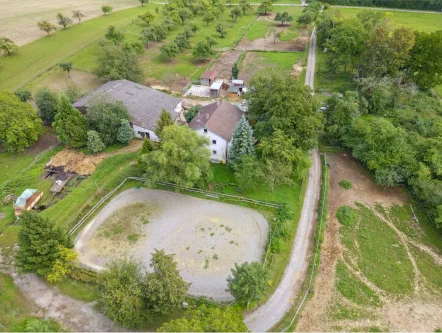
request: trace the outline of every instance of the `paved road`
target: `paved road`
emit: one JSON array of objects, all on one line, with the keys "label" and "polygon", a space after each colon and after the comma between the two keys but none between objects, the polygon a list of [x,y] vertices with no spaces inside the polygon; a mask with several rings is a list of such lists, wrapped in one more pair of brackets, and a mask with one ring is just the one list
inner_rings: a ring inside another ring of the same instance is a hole
[{"label": "paved road", "polygon": [[314,27],[310,40],[310,45],[308,59],[307,68],[306,72],[305,85],[306,85],[310,86],[314,95],[314,77],[315,73],[316,55],[316,27]]},{"label": "paved road", "polygon": [[313,243],[313,237],[317,216],[317,205],[319,201],[320,191],[321,171],[319,154],[317,150],[313,150],[312,155],[312,165],[309,172],[306,192],[297,231],[295,238],[290,260],[283,275],[283,277],[279,285],[268,301],[253,312],[246,316],[245,322],[249,329],[254,332],[258,331],[262,332],[267,331],[279,322],[292,306],[294,301],[299,294],[309,266],[311,250]]}]

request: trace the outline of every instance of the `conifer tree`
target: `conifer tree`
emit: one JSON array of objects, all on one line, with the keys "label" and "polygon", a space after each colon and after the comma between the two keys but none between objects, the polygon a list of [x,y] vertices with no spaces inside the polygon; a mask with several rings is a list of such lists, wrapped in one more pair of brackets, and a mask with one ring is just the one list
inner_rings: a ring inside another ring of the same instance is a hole
[{"label": "conifer tree", "polygon": [[132,129],[128,120],[124,119],[125,120],[121,120],[121,123],[119,129],[118,128],[117,139],[118,141],[124,144],[126,144],[131,140],[133,139],[134,135],[133,129]]},{"label": "conifer tree", "polygon": [[58,105],[58,111],[54,119],[53,126],[56,130],[57,138],[62,142],[73,147],[80,147],[85,145],[87,141],[87,132],[88,128],[86,119],[78,110],[73,107],[68,99],[65,95],[61,95]]},{"label": "conifer tree", "polygon": [[238,123],[233,133],[232,140],[228,153],[228,163],[233,167],[240,162],[242,157],[245,155],[254,155],[255,152],[254,147],[254,142],[253,131],[247,120],[243,117]]},{"label": "conifer tree", "polygon": [[106,147],[102,140],[100,136],[97,132],[93,130],[89,130],[87,133],[87,147],[90,152],[94,154],[101,151]]},{"label": "conifer tree", "polygon": [[169,112],[164,109],[163,109],[157,122],[157,124],[155,128],[155,132],[159,138],[160,137],[161,137],[162,132],[165,127],[175,124]]}]

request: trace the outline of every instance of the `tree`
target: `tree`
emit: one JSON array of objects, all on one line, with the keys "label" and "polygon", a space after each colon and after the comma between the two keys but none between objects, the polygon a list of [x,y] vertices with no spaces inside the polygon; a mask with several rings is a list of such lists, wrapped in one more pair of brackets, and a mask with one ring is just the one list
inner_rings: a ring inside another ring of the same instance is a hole
[{"label": "tree", "polygon": [[180,51],[190,48],[191,46],[190,42],[188,38],[184,33],[180,34],[176,37],[174,42],[178,47]]},{"label": "tree", "polygon": [[242,191],[247,192],[255,189],[257,185],[262,183],[264,180],[264,170],[263,165],[258,159],[255,155],[244,155],[241,159],[235,166],[235,170],[234,174],[235,180],[239,187]]},{"label": "tree", "polygon": [[143,7],[145,4],[148,4],[149,0],[138,0]]},{"label": "tree", "polygon": [[219,33],[221,38],[224,38],[226,36],[227,32],[226,29],[227,31],[227,25],[224,23],[218,23],[216,27],[216,32],[218,32]]},{"label": "tree", "polygon": [[1,37],[0,40],[0,49],[8,55],[10,55],[15,52],[19,49],[17,45],[10,39],[5,37]]},{"label": "tree", "polygon": [[245,117],[242,117],[236,126],[234,130],[232,136],[232,140],[228,152],[228,161],[229,165],[233,167],[240,162],[243,156],[248,155],[254,155],[255,152],[254,145],[253,129],[249,124]]},{"label": "tree", "polygon": [[139,18],[149,26],[152,21],[154,20],[155,16],[151,13],[148,11],[143,14],[139,15]]},{"label": "tree", "polygon": [[68,76],[70,79],[70,71],[72,70],[73,66],[73,62],[71,61],[66,61],[68,62],[59,63],[59,67],[64,71],[68,72]]},{"label": "tree", "polygon": [[121,126],[121,121],[130,119],[127,107],[120,101],[114,101],[105,95],[98,98],[93,98],[89,105],[86,116],[90,128],[98,132],[105,145],[108,146],[116,142],[119,130]]},{"label": "tree", "polygon": [[285,22],[289,22],[293,21],[293,17],[288,14],[288,12],[284,12],[281,14],[282,13],[277,13],[275,17],[275,20],[281,22],[282,27],[283,26]]},{"label": "tree", "polygon": [[430,33],[421,32],[415,31],[415,43],[410,51],[410,58],[407,63],[408,73],[409,77],[416,83],[419,88],[426,90],[442,84],[442,30]]},{"label": "tree", "polygon": [[87,133],[87,147],[89,152],[93,154],[97,153],[105,149],[106,147],[102,140],[97,132],[93,130],[89,130]]},{"label": "tree", "polygon": [[102,6],[102,11],[104,16],[108,15],[109,14],[113,11],[113,7],[112,6],[104,5],[106,6]]},{"label": "tree", "polygon": [[239,2],[239,6],[241,10],[243,15],[244,15],[250,10],[251,6],[248,0],[240,0]]},{"label": "tree", "polygon": [[167,58],[170,63],[171,61],[171,59],[175,57],[179,54],[179,48],[175,42],[170,42],[165,44],[160,48],[160,52],[163,57]]},{"label": "tree", "polygon": [[166,255],[164,250],[155,250],[150,261],[150,266],[153,270],[153,273],[149,274],[146,279],[145,290],[148,306],[152,311],[157,313],[166,314],[172,311],[180,308],[182,303],[185,299],[189,285],[182,279],[176,266],[173,255]]},{"label": "tree", "polygon": [[305,28],[308,24],[309,24],[313,22],[314,20],[314,15],[311,11],[307,11],[298,17],[297,21],[299,24],[303,24]]},{"label": "tree", "polygon": [[64,88],[63,92],[71,103],[73,103],[83,96],[83,93],[81,89],[78,84],[71,80],[67,80],[67,84],[65,90]]},{"label": "tree", "polygon": [[36,273],[42,276],[46,276],[51,273],[53,267],[57,260],[62,259],[62,255],[60,252],[60,246],[69,249],[73,247],[71,240],[66,236],[64,232],[48,219],[31,212],[25,212],[20,215],[20,223],[21,227],[18,234],[18,243],[19,247],[15,259],[15,264],[20,273]]},{"label": "tree", "polygon": [[242,13],[241,9],[237,6],[236,7],[232,9],[230,13],[230,17],[232,18],[232,22],[236,22],[238,18],[239,17],[243,14]]},{"label": "tree", "polygon": [[86,16],[78,10],[74,10],[73,12],[72,10],[73,16],[73,18],[78,20],[79,23],[81,23],[81,20]]},{"label": "tree", "polygon": [[45,20],[37,23],[37,27],[38,26],[40,30],[44,31],[48,34],[52,31],[58,30],[57,29],[57,27],[53,24],[49,23],[49,22]]},{"label": "tree", "polygon": [[184,113],[184,117],[185,117],[187,123],[190,123],[197,113],[201,110],[202,106],[198,104],[199,105],[192,106],[188,111]]},{"label": "tree", "polygon": [[192,52],[192,56],[197,60],[201,60],[201,61],[206,59],[213,55],[213,51],[207,41],[199,41],[194,47]]},{"label": "tree", "polygon": [[11,152],[20,152],[31,145],[36,141],[43,130],[40,119],[38,118],[36,113],[30,104],[21,102],[19,98],[14,93],[5,91],[0,91],[0,144],[4,150]]},{"label": "tree", "polygon": [[176,73],[169,71],[165,73],[164,74],[161,79],[162,82],[166,85],[170,92],[172,89],[173,84],[176,82]]},{"label": "tree", "polygon": [[258,140],[271,137],[275,131],[279,129],[287,136],[293,139],[293,143],[296,147],[305,151],[314,147],[317,145],[317,134],[323,130],[323,118],[321,113],[317,112],[319,105],[315,98],[311,94],[309,88],[305,86],[296,78],[289,76],[283,76],[276,73],[261,73],[253,77],[248,85],[253,88],[246,95],[248,103],[248,120],[254,130],[254,134]]},{"label": "tree", "polygon": [[58,13],[57,15],[58,23],[59,25],[63,26],[63,29],[66,29],[67,26],[73,23],[72,19],[68,17],[63,15],[62,13]]},{"label": "tree", "polygon": [[212,37],[208,36],[207,35],[205,39],[210,48],[211,48],[219,43]]},{"label": "tree", "polygon": [[263,0],[259,6],[257,10],[257,12],[261,14],[264,13],[264,15],[267,15],[267,13],[273,10],[272,1],[270,0]]},{"label": "tree", "polygon": [[192,13],[189,9],[185,8],[181,8],[178,12],[178,16],[180,17],[182,24],[185,24],[185,21],[192,17]]},{"label": "tree", "polygon": [[209,11],[204,15],[203,20],[206,24],[208,27],[209,23],[210,23],[214,21],[216,17],[214,13],[212,12],[214,11]]},{"label": "tree", "polygon": [[327,132],[331,134],[335,138],[341,140],[352,129],[354,122],[360,115],[360,110],[359,97],[357,92],[347,91],[342,98],[337,94],[335,94],[327,100],[326,119],[327,117]]},{"label": "tree", "polygon": [[27,102],[27,101],[32,99],[32,94],[30,90],[22,88],[19,89],[15,91],[14,90],[14,94],[19,98],[21,102]]},{"label": "tree", "polygon": [[102,44],[98,49],[97,68],[93,71],[97,76],[109,80],[119,80],[124,79],[135,82],[141,82],[143,79],[143,73],[139,63],[139,61],[134,51],[128,50],[118,45],[110,44]]},{"label": "tree", "polygon": [[268,280],[268,272],[265,266],[258,262],[246,263],[239,265],[235,263],[235,269],[231,269],[232,276],[227,278],[229,292],[233,295],[238,302],[248,305],[251,301],[258,301],[261,299],[268,287],[267,278]]},{"label": "tree", "polygon": [[77,261],[77,253],[72,249],[61,245],[58,246],[59,257],[55,261],[51,269],[51,270],[47,276],[47,280],[50,282],[57,282],[63,280],[74,268]]},{"label": "tree", "polygon": [[232,68],[232,79],[238,79],[239,70],[237,64],[238,63],[234,63],[234,66]]},{"label": "tree", "polygon": [[248,330],[243,321],[243,317],[240,311],[232,307],[221,308],[209,307],[206,305],[202,305],[195,309],[191,309],[187,310],[182,318],[173,320],[162,325],[158,330],[160,332],[245,332]]},{"label": "tree", "polygon": [[56,132],[58,140],[73,147],[83,147],[87,142],[87,130],[88,130],[86,118],[76,109],[72,105],[68,99],[64,94],[60,96],[60,98],[58,105],[58,111],[54,118],[53,126]]},{"label": "tree", "polygon": [[117,140],[120,142],[124,144],[126,144],[131,140],[133,139],[134,135],[133,129],[132,128],[128,120],[124,119],[125,120],[121,120],[121,124],[118,130],[117,136]]},{"label": "tree", "polygon": [[53,121],[58,109],[58,98],[57,94],[46,87],[41,87],[37,92],[35,96],[36,105],[37,105],[39,117],[49,123]]},{"label": "tree", "polygon": [[198,186],[204,186],[211,179],[212,175],[210,163],[210,152],[207,147],[209,141],[205,138],[200,136],[190,128],[174,124],[166,127],[161,134],[161,143],[159,148],[141,157],[145,167],[144,171],[149,183],[153,184],[158,181],[165,181],[174,183],[180,186],[185,186],[189,187]]},{"label": "tree", "polygon": [[110,25],[112,26],[109,26],[107,31],[105,35],[105,38],[110,41],[114,43],[115,45],[120,43],[120,42],[124,40],[124,34],[120,31],[114,26]]},{"label": "tree", "polygon": [[143,326],[148,319],[149,315],[146,310],[144,296],[144,268],[139,263],[132,260],[124,259],[112,261],[108,263],[106,269],[102,274],[102,286],[99,296],[99,303],[105,314],[120,325],[131,328],[139,328]]},{"label": "tree", "polygon": [[150,139],[144,138],[143,140],[142,147],[140,151],[140,155],[146,154],[154,150],[154,147]]},{"label": "tree", "polygon": [[158,120],[155,128],[155,132],[157,135],[157,136],[161,138],[161,135],[164,129],[168,126],[170,126],[174,124],[174,122],[172,118],[170,113],[167,110],[163,109],[162,110],[160,116]]}]

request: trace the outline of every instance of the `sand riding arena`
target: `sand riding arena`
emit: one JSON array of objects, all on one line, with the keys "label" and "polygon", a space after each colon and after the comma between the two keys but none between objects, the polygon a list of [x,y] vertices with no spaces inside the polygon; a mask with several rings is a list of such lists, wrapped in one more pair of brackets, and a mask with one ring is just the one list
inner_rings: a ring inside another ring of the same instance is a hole
[{"label": "sand riding arena", "polygon": [[232,296],[226,291],[227,285],[226,279],[235,263],[258,261],[262,259],[268,235],[268,224],[264,216],[251,209],[166,191],[138,188],[134,188],[121,193],[111,200],[85,227],[75,240],[75,247],[79,254],[80,262],[96,270],[103,269],[107,261],[123,256],[130,256],[141,261],[149,270],[149,263],[153,249],[164,249],[167,254],[175,254],[175,259],[183,279],[191,284],[189,291],[191,295],[208,297],[220,301],[232,300]]}]

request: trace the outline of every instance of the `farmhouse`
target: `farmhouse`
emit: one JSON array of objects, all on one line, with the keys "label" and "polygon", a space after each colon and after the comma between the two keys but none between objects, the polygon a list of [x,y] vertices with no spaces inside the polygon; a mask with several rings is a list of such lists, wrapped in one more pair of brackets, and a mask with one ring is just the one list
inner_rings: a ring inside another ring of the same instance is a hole
[{"label": "farmhouse", "polygon": [[212,161],[219,162],[226,161],[227,159],[228,146],[232,138],[233,132],[239,120],[243,117],[244,113],[229,102],[223,100],[204,106],[192,120],[189,125],[194,130],[200,135],[208,138],[210,142],[211,157]]},{"label": "farmhouse", "polygon": [[90,94],[83,97],[74,103],[73,106],[83,113],[87,112],[88,103],[92,100],[101,96],[106,95],[110,98],[117,101],[121,101],[128,109],[131,120],[131,125],[134,131],[136,137],[142,138],[146,137],[153,141],[159,140],[154,131],[158,119],[163,108],[171,114],[173,120],[176,121],[182,117],[182,101],[178,98],[169,95],[151,88],[126,80],[117,80],[108,82],[96,89]]},{"label": "farmhouse", "polygon": [[215,70],[208,70],[204,72],[200,78],[200,84],[203,85],[210,86],[215,80],[218,74],[219,73]]}]

